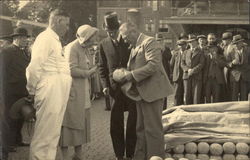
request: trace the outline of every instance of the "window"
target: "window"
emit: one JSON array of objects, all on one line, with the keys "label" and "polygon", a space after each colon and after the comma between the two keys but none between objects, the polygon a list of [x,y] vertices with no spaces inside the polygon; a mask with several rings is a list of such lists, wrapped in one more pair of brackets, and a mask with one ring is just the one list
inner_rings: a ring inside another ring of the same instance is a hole
[{"label": "window", "polygon": [[169,28],[166,20],[159,20],[159,27],[158,31],[161,32],[168,32],[169,31],[168,27]]},{"label": "window", "polygon": [[145,27],[145,31],[148,32],[154,32],[155,30],[155,25],[153,20],[149,18],[145,18],[144,21]]},{"label": "window", "polygon": [[158,9],[158,2],[159,1],[156,0],[152,1],[152,9],[153,11],[157,11]]},{"label": "window", "polygon": [[151,2],[153,1],[148,0],[147,3],[146,7],[147,5],[147,7],[151,7]]}]

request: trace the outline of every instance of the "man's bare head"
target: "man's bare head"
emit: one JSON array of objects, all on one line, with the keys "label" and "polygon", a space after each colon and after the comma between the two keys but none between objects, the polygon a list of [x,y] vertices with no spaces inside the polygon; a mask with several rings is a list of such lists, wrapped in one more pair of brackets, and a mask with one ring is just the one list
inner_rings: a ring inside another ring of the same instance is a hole
[{"label": "man's bare head", "polygon": [[119,30],[121,35],[124,40],[124,41],[129,43],[133,46],[135,46],[138,38],[140,34],[139,29],[138,31],[137,25],[131,22],[126,22],[128,23],[124,23],[120,26]]}]

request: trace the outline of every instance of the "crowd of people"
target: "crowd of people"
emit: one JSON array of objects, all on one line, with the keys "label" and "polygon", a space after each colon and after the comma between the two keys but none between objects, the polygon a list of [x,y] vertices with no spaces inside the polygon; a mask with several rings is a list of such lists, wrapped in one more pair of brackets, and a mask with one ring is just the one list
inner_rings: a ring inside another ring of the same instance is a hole
[{"label": "crowd of people", "polygon": [[[221,45],[217,43],[218,38],[213,32],[207,35],[181,34],[177,43],[177,47],[171,51],[164,43],[164,38],[157,35],[153,37],[146,35],[139,30],[137,25],[132,22],[119,23],[117,12],[107,12],[104,17],[103,29],[107,32],[107,37],[100,42],[97,41],[98,29],[89,25],[83,25],[78,28],[75,40],[65,46],[62,46],[61,39],[69,29],[70,16],[59,8],[50,13],[48,28],[36,37],[30,53],[27,44],[28,33],[26,29],[21,27],[16,28],[13,34],[2,39],[8,41],[9,36],[14,42],[1,44],[1,86],[2,100],[4,109],[2,124],[3,159],[8,160],[8,152],[15,152],[17,146],[30,146],[30,160],[55,160],[58,145],[61,149],[63,160],[69,160],[68,146],[74,146],[74,160],[83,160],[82,145],[89,142],[91,138],[90,129],[91,125],[90,118],[91,99],[97,97],[101,87],[107,101],[106,109],[111,110],[110,131],[115,156],[117,160],[138,160],[163,159],[165,154],[164,149],[164,139],[162,121],[162,110],[166,109],[168,96],[174,93],[174,106],[183,105],[229,101],[247,100],[250,89],[250,50],[241,35],[233,35],[229,32],[223,33]],[[25,144],[22,140],[21,130],[25,117],[18,119],[12,119],[9,112],[17,100],[24,98],[36,109],[34,133],[30,144]],[[129,111],[126,126],[124,126],[124,111]],[[109,95],[112,99],[112,104],[109,103]]]}]

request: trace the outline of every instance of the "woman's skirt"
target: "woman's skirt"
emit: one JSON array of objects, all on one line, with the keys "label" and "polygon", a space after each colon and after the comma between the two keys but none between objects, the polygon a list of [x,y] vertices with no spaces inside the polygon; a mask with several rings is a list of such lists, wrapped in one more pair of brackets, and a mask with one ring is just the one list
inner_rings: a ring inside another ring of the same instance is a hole
[{"label": "woman's skirt", "polygon": [[71,128],[63,126],[61,131],[61,135],[59,143],[59,146],[64,147],[71,146],[75,146],[82,145],[86,143],[90,142],[90,108],[86,109],[85,110],[85,129],[83,130]]}]

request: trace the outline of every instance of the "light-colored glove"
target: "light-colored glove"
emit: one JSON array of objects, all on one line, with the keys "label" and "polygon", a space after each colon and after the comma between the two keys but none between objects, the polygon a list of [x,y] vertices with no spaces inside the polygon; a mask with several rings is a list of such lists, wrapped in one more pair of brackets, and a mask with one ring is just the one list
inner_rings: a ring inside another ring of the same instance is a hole
[{"label": "light-colored glove", "polygon": [[109,88],[105,88],[104,87],[103,92],[105,96],[109,95]]}]

